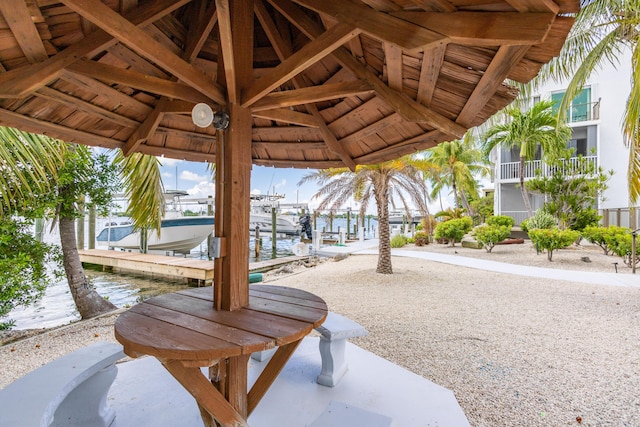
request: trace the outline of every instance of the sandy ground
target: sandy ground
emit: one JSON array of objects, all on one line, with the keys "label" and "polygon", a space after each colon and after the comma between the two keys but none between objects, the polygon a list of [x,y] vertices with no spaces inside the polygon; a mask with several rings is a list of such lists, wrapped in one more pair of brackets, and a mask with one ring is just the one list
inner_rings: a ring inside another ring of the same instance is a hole
[{"label": "sandy ground", "polygon": [[[505,275],[408,258],[393,257],[394,275],[375,274],[376,256],[355,255],[338,262],[331,260],[312,268],[299,267],[293,274],[265,276],[268,282],[306,289],[324,298],[332,310],[356,320],[369,330],[369,336],[352,340],[356,344],[453,391],[473,426],[640,426],[640,288],[596,285]],[[0,387],[53,359],[97,340],[113,340],[112,324],[116,315],[81,322],[0,346]],[[615,261],[621,274],[631,273],[619,258],[602,255],[600,248],[589,246],[559,251],[549,263],[544,254],[538,255],[529,244],[497,246],[491,254],[481,250],[435,245],[412,249],[435,251],[521,264],[589,271],[613,272]]]}]

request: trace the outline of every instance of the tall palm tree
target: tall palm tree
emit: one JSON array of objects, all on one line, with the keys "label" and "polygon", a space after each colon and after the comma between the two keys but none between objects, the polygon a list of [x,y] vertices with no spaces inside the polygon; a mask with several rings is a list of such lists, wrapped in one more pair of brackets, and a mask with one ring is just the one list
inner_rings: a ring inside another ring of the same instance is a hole
[{"label": "tall palm tree", "polygon": [[[102,298],[88,283],[79,258],[74,225],[80,198],[93,181],[101,178],[86,167],[91,155],[89,148],[69,144],[40,135],[35,135],[9,128],[0,128],[0,215],[11,215],[15,213],[26,215],[39,215],[48,208],[55,214],[59,226],[64,268],[70,290],[77,308],[82,318],[90,318],[116,307]],[[136,203],[130,203],[130,214],[135,223],[144,226],[145,220],[152,226],[160,224],[161,209],[154,209],[161,199],[154,193],[163,188],[156,183],[160,178],[157,159],[149,156],[133,155],[126,159],[116,158],[113,167],[119,165],[125,177],[127,191]],[[98,203],[98,198],[109,198],[108,194],[95,193],[92,202]]]},{"label": "tall palm tree", "polygon": [[624,141],[630,146],[628,176],[628,187],[630,200],[635,203],[640,195],[640,2],[625,0],[598,0],[585,3],[576,17],[575,23],[559,55],[543,67],[540,74],[532,83],[542,82],[550,78],[557,79],[571,78],[559,109],[560,115],[565,114],[572,101],[579,93],[590,75],[608,62],[617,67],[621,56],[626,49],[631,50],[631,90],[627,101],[623,124]]},{"label": "tall palm tree", "polygon": [[337,168],[317,171],[304,176],[297,185],[312,181],[316,181],[321,187],[313,197],[322,199],[318,209],[330,209],[334,210],[342,206],[352,197],[357,201],[361,202],[361,215],[366,211],[371,199],[375,199],[378,216],[379,244],[379,254],[376,272],[384,274],[392,274],[389,220],[389,202],[395,207],[398,200],[405,210],[409,210],[411,200],[425,216],[428,212],[426,196],[427,192],[423,173],[434,166],[427,161],[406,156],[398,159],[375,165],[357,165],[355,173],[346,168]]},{"label": "tall palm tree", "polygon": [[474,214],[467,198],[467,194],[478,195],[478,187],[477,176],[487,176],[490,170],[481,151],[477,146],[473,133],[469,130],[462,139],[442,143],[426,151],[426,158],[439,167],[431,179],[433,183],[431,198],[441,191],[444,186],[450,186],[453,193],[455,207],[458,207],[458,199],[462,202],[463,206],[470,215]]},{"label": "tall palm tree", "polygon": [[542,147],[542,159],[551,162],[555,161],[566,149],[566,144],[571,136],[571,130],[564,121],[559,121],[557,115],[552,112],[553,103],[549,101],[542,101],[533,105],[529,110],[523,111],[517,107],[506,108],[507,122],[493,125],[484,135],[483,150],[487,156],[494,147],[519,148],[519,173],[520,187],[525,207],[529,216],[533,215],[530,200],[524,182],[524,171],[525,161],[530,161],[534,159],[538,147]]}]

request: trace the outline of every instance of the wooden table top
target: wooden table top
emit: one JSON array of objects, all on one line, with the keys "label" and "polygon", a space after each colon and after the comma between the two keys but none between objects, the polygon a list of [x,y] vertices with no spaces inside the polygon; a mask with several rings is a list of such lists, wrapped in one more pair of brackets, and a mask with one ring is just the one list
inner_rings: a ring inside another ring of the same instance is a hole
[{"label": "wooden table top", "polygon": [[194,365],[206,366],[217,359],[237,356],[284,345],[301,339],[324,322],[327,314],[327,304],[320,298],[304,290],[268,285],[250,285],[249,306],[235,311],[216,311],[213,307],[213,291],[211,287],[195,288],[155,297],[138,304],[119,316],[115,324],[115,334],[118,341],[123,344],[125,353],[130,356],[151,355],[160,359],[189,361]]}]

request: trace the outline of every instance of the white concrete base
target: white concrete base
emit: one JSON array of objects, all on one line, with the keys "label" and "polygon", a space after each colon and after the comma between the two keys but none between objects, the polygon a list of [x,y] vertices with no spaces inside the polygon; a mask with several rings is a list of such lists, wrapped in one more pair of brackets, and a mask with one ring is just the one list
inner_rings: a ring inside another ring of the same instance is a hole
[{"label": "white concrete base", "polygon": [[348,426],[385,427],[392,427],[392,418],[355,407],[341,402],[331,401],[325,410],[309,427],[325,427]]},{"label": "white concrete base", "polygon": [[[450,427],[467,427],[469,423],[452,392],[354,345],[347,342],[345,352],[350,364],[349,372],[336,387],[328,388],[316,384],[316,377],[322,368],[318,348],[318,338],[308,337],[301,344],[248,420],[250,427],[305,427],[318,419],[332,400],[392,418],[394,427],[425,427],[429,426]],[[202,427],[202,422],[195,401],[160,364],[157,360],[149,357],[119,364],[118,376],[110,390],[108,401],[117,414],[113,427],[192,427]],[[266,363],[249,359],[249,385],[253,383]]]}]

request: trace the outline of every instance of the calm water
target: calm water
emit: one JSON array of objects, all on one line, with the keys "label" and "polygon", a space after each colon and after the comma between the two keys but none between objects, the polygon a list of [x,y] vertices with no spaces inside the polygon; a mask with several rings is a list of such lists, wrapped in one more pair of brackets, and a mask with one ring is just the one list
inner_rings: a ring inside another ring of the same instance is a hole
[{"label": "calm water", "polygon": [[[86,270],[87,277],[101,295],[119,307],[123,307],[137,303],[143,299],[169,292],[174,292],[186,287],[184,283],[165,280],[152,279],[138,275],[108,273],[100,271]],[[47,328],[67,324],[80,318],[75,308],[66,280],[62,280],[48,288],[43,298],[37,303],[29,307],[15,309],[9,314],[8,318],[15,320],[14,329]],[[262,238],[262,244],[259,258],[255,258],[255,239],[252,237],[249,243],[250,262],[282,257],[293,255],[292,246],[300,242],[300,237],[278,238],[276,242],[276,252],[272,253],[271,234],[263,233]],[[206,258],[207,247],[204,241],[200,246],[191,251],[191,256]],[[46,234],[44,240],[49,243],[59,243],[59,236],[55,230],[51,233]],[[333,223],[333,231],[337,232],[339,227],[346,228],[346,219],[335,219]],[[97,221],[97,234],[103,228],[107,220]],[[329,226],[320,219],[316,222],[318,228],[326,227],[329,232]],[[372,224],[377,226],[376,222],[372,220]]]}]

